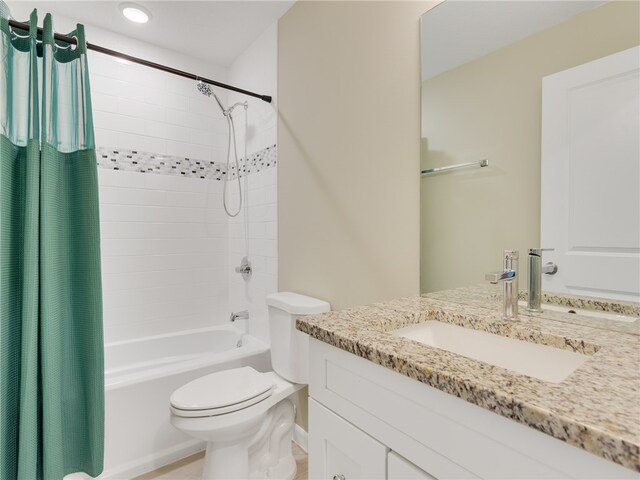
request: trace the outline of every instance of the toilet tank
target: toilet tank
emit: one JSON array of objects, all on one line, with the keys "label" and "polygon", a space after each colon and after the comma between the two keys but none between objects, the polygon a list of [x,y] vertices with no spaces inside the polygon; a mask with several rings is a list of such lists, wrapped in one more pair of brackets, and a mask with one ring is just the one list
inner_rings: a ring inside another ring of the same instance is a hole
[{"label": "toilet tank", "polygon": [[301,316],[326,312],[330,311],[330,304],[324,301],[291,292],[281,292],[267,295],[266,302],[268,306],[271,349],[271,357],[273,370],[281,377],[293,383],[308,384],[308,346],[309,340],[308,335],[295,329],[296,319]]}]

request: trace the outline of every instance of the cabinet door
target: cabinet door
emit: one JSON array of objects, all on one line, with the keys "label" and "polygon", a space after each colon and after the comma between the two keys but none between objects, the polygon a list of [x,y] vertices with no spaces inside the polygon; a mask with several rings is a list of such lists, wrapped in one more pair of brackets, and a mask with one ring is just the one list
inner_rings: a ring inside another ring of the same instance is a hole
[{"label": "cabinet door", "polygon": [[309,403],[309,480],[381,480],[386,479],[386,464],[387,448],[359,429],[310,398]]},{"label": "cabinet door", "polygon": [[387,476],[388,480],[436,480],[436,477],[434,477],[394,452],[389,452],[388,457],[388,463]]}]

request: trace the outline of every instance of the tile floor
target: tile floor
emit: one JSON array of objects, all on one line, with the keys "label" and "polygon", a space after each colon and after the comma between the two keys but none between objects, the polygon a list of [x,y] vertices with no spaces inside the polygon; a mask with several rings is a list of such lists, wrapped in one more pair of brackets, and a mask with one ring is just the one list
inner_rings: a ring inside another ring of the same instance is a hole
[{"label": "tile floor", "polygon": [[[201,480],[202,470],[203,466],[204,452],[200,452],[193,455],[135,478],[135,480]],[[308,462],[307,453],[298,446],[297,444],[293,443],[293,452],[297,465],[297,473],[294,480],[308,480]]]}]

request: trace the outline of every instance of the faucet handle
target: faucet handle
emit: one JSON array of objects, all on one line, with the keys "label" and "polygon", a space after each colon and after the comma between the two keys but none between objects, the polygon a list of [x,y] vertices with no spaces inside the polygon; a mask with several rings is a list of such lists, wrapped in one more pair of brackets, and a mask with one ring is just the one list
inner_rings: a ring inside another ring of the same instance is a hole
[{"label": "faucet handle", "polygon": [[490,283],[494,284],[508,280],[514,279],[517,275],[515,271],[502,271],[500,272],[493,272],[485,274],[485,280],[489,281]]},{"label": "faucet handle", "polygon": [[555,248],[530,248],[529,251],[529,255],[533,255],[542,256],[542,252],[547,251],[555,251]]},{"label": "faucet handle", "polygon": [[505,271],[517,270],[518,268],[519,254],[519,250],[504,250],[503,257],[503,266]]}]

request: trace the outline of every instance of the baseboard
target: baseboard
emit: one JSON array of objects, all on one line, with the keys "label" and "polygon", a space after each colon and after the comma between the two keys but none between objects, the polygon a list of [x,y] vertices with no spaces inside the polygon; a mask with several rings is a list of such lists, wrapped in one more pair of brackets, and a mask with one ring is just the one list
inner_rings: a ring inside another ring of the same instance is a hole
[{"label": "baseboard", "polygon": [[293,435],[293,441],[301,448],[306,452],[308,451],[308,434],[302,427],[295,423]]},{"label": "baseboard", "polygon": [[[105,470],[96,480],[113,480],[130,479],[148,472],[152,471],[203,450],[205,446],[204,442],[193,440],[178,445],[155,454],[144,457],[129,463]],[[85,474],[79,473],[66,476],[63,480],[84,480],[92,478]]]}]

